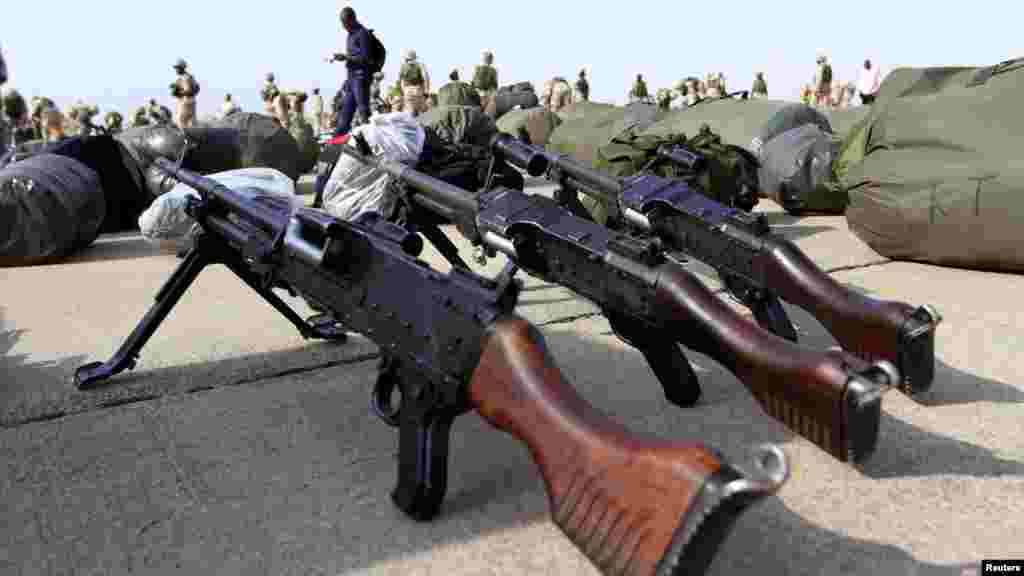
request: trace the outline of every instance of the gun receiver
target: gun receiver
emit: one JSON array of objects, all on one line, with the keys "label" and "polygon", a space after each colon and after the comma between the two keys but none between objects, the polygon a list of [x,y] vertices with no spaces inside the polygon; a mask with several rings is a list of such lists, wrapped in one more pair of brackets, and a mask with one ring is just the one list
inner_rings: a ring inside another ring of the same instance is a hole
[{"label": "gun receiver", "polygon": [[[443,275],[416,258],[423,245],[417,236],[372,214],[350,223],[304,207],[293,212],[288,200],[244,189],[236,191],[158,159],[154,163],[169,176],[196,189],[201,197],[187,208],[204,230],[149,312],[111,361],[82,366],[75,373],[76,386],[86,389],[134,364],[140,349],[206,263],[223,263],[309,337],[337,337],[346,327],[376,342],[383,358],[370,406],[388,423],[399,428],[398,482],[390,497],[408,517],[425,522],[438,514],[445,493],[450,426],[457,416],[473,409],[491,424],[525,442],[544,480],[556,525],[606,574],[702,574],[737,516],[752,503],[776,491],[789,476],[785,455],[776,446],[762,446],[746,471],[727,462],[717,452],[701,445],[638,437],[590,405],[568,384],[551,358],[537,329],[513,313],[520,285],[514,281],[502,285],[459,268]],[[271,291],[282,287],[330,312],[330,320],[308,325]],[[393,390],[400,394],[397,407],[389,402]]]},{"label": "gun receiver", "polygon": [[454,216],[460,230],[474,241],[507,255],[513,264],[546,281],[562,285],[598,304],[617,335],[642,353],[673,404],[691,406],[701,395],[698,381],[679,344],[708,355],[733,372],[752,391],[764,410],[841,461],[861,462],[876,448],[881,406],[881,387],[894,385],[900,380],[894,367],[884,362],[872,366],[844,352],[814,352],[772,335],[740,317],[679,264],[664,256],[656,243],[613,232],[593,222],[577,218],[550,199],[505,188],[494,188],[476,196],[399,163],[367,157],[344,145],[343,152],[386,172],[411,189],[410,200],[429,210]]},{"label": "gun receiver", "polygon": [[[554,154],[499,134],[491,146],[518,167],[541,156],[549,161],[548,176],[564,188],[594,196],[618,208],[614,212],[634,230],[660,239],[668,249],[689,255],[716,269],[727,289],[752,310],[760,326],[793,342],[798,337],[778,298],[783,299],[811,313],[845,349],[867,361],[885,360],[896,365],[902,377],[899,390],[914,397],[929,390],[934,376],[934,333],[942,317],[928,304],[915,308],[903,302],[881,300],[863,296],[841,285],[810,260],[793,242],[772,234],[762,215],[753,215],[715,202],[687,183],[645,173],[620,180],[588,168],[567,157]],[[556,195],[565,202],[568,194]]]}]

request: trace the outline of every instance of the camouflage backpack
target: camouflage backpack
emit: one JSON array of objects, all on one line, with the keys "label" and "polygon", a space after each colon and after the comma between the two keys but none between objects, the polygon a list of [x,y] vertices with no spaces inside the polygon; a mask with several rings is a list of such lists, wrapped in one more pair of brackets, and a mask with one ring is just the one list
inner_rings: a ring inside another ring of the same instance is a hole
[{"label": "camouflage backpack", "polygon": [[[758,160],[752,153],[740,147],[727,144],[706,124],[701,126],[699,133],[691,138],[681,133],[666,135],[649,135],[638,136],[632,128],[611,139],[610,143],[598,149],[594,168],[616,177],[623,178],[645,171],[669,178],[684,180],[699,187],[703,194],[723,204],[748,211],[758,203]],[[664,146],[670,148],[677,147],[703,158],[705,163],[695,171],[659,155],[658,151]],[[607,209],[595,204],[591,206],[584,203],[595,219],[603,223],[607,216]]]}]

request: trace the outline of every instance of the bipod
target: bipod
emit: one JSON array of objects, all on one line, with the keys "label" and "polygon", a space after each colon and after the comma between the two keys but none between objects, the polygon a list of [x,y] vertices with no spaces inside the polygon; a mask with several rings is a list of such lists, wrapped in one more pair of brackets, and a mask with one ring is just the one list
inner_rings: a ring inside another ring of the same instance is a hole
[{"label": "bipod", "polygon": [[258,276],[249,270],[239,254],[222,242],[201,232],[194,239],[194,244],[185,255],[183,260],[156,294],[155,302],[113,356],[107,362],[91,362],[76,369],[73,380],[77,389],[84,390],[94,388],[101,382],[127,369],[133,369],[137,362],[140,351],[206,265],[221,263],[227,267],[295,326],[305,339],[315,338],[345,342],[347,336],[341,326],[332,318],[322,315],[313,316],[309,321],[305,321],[268,287],[263,286]]}]

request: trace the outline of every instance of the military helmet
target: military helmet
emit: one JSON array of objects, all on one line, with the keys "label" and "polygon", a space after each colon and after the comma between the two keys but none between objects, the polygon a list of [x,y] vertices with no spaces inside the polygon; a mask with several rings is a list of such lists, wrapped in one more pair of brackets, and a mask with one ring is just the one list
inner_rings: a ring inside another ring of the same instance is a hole
[{"label": "military helmet", "polygon": [[672,89],[681,92],[685,92],[686,86],[686,80],[676,80],[672,85]]},{"label": "military helmet", "polygon": [[484,50],[482,53],[482,57],[485,63],[489,64],[493,62],[494,57],[493,52],[492,52],[488,50]]},{"label": "military helmet", "polygon": [[266,81],[269,82],[273,82],[275,79],[275,77],[273,73],[268,73],[266,76]]},{"label": "military helmet", "polygon": [[173,69],[183,69],[187,68],[187,64],[185,60],[180,58],[179,58],[175,64]]},{"label": "military helmet", "polygon": [[417,55],[415,50],[411,49],[407,49],[404,51],[403,58],[406,61],[412,61],[417,59]]},{"label": "military helmet", "polygon": [[581,68],[579,72],[579,77],[581,77],[581,78],[586,76],[586,70],[585,68]]}]

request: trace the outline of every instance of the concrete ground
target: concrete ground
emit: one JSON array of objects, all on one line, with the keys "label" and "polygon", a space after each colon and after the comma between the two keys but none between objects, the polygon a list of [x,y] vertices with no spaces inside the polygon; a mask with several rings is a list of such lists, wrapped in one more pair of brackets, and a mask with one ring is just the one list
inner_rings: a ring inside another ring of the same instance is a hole
[{"label": "concrete ground", "polygon": [[[251,575],[422,574],[597,574],[549,520],[543,487],[526,450],[509,436],[494,431],[473,414],[457,420],[452,437],[448,496],[439,519],[422,525],[404,518],[388,500],[396,475],[396,434],[367,410],[375,366],[375,346],[356,336],[343,346],[304,340],[268,306],[222,268],[207,269],[144,348],[138,367],[95,392],[77,392],[68,378],[80,363],[107,359],[135,326],[178,261],[131,234],[103,237],[89,250],[63,264],[0,270],[0,449],[6,470],[0,476],[4,528],[0,533],[0,574],[238,574]],[[879,450],[860,470],[841,464],[766,416],[735,378],[707,358],[691,354],[705,391],[701,405],[684,410],[669,406],[638,353],[617,340],[596,310],[564,289],[529,279],[518,312],[541,326],[562,369],[592,403],[639,432],[704,441],[733,456],[766,439],[784,445],[793,475],[781,492],[742,515],[711,566],[710,574],[957,575],[983,558],[1024,558],[1024,387],[1021,376],[1024,277],[885,261],[846,230],[844,217],[792,218],[764,204],[778,230],[795,239],[815,261],[851,287],[877,296],[937,306],[946,319],[938,330],[935,388],[924,405],[892,391],[885,399]],[[790,308],[805,344],[822,348],[834,344],[821,327],[804,312]],[[714,286],[707,269],[693,265]]]}]

